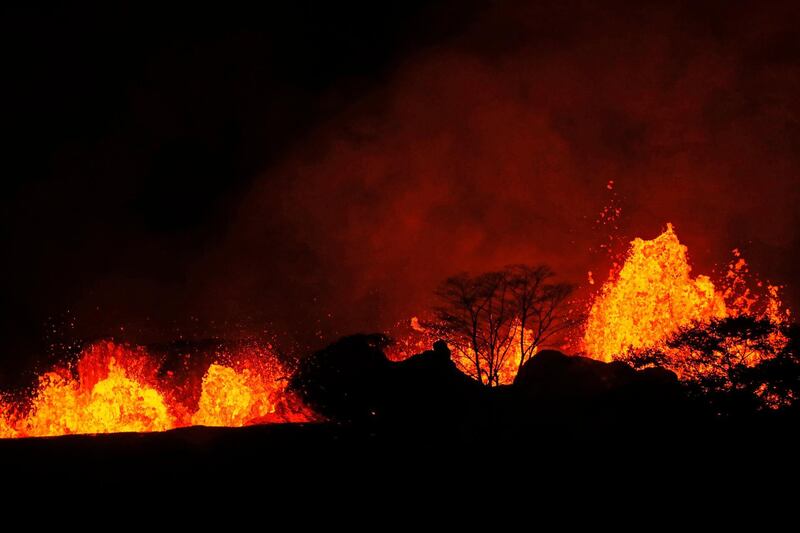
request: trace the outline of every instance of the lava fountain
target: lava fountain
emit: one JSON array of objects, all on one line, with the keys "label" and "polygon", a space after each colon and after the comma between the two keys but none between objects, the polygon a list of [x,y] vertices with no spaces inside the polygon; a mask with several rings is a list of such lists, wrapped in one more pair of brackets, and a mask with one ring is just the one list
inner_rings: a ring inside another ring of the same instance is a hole
[{"label": "lava fountain", "polygon": [[[182,382],[170,371],[164,372],[158,359],[145,349],[104,341],[87,346],[73,366],[56,368],[41,375],[33,394],[23,402],[0,399],[0,437],[37,437],[76,434],[161,431],[190,425],[231,426],[277,422],[302,422],[316,419],[314,414],[287,389],[287,371],[269,347],[250,345],[219,356],[200,373],[191,373]],[[788,319],[789,310],[782,310],[777,286],[756,283],[762,294],[751,292],[747,264],[737,250],[719,286],[706,275],[693,276],[686,245],[681,244],[671,223],[664,232],[652,240],[634,239],[623,261],[611,273],[591,304],[584,328],[583,349],[588,356],[605,361],[623,359],[633,351],[652,348],[666,349],[666,342],[681,329],[730,317],[751,316],[778,324]],[[497,384],[512,383],[522,361],[536,353],[532,332],[511,322],[497,369]],[[396,361],[428,348],[439,338],[435,330],[422,326],[416,318],[410,324],[413,334],[388,355]],[[450,343],[454,364],[466,374],[478,379],[473,369],[476,355],[467,344]],[[673,362],[690,361],[679,353],[670,353]],[[784,338],[774,338],[775,343],[785,342]]]},{"label": "lava fountain", "polygon": [[730,264],[721,285],[717,287],[708,276],[700,275],[693,277],[686,246],[681,244],[671,224],[667,224],[666,231],[652,240],[634,239],[621,266],[610,273],[608,281],[601,288],[589,310],[582,347],[588,356],[605,361],[621,358],[629,351],[658,346],[682,328],[695,324],[706,324],[715,319],[745,315],[751,315],[777,322],[783,321],[788,315],[788,311],[782,311],[777,286],[767,285],[765,295],[753,294],[746,278],[747,264],[734,249],[735,260]]},{"label": "lava fountain", "polygon": [[276,422],[298,422],[312,420],[314,415],[286,390],[285,369],[269,350],[251,347],[229,357],[225,363],[213,362],[203,376],[196,406],[180,387],[170,385],[169,381],[161,377],[158,359],[141,347],[133,347],[102,340],[83,349],[76,365],[57,368],[41,376],[29,402],[0,402],[0,437],[39,437],[72,434],[91,434],[125,432],[153,432],[191,425],[224,426],[242,426],[255,423]]},{"label": "lava fountain", "polygon": [[157,389],[156,368],[153,361],[143,349],[133,349],[110,342],[101,342],[90,346],[83,353],[77,365],[77,379],[73,379],[69,369],[61,368],[42,375],[28,415],[16,426],[20,436],[46,436],[81,433],[137,432],[161,431],[174,427],[176,423],[163,394]]}]

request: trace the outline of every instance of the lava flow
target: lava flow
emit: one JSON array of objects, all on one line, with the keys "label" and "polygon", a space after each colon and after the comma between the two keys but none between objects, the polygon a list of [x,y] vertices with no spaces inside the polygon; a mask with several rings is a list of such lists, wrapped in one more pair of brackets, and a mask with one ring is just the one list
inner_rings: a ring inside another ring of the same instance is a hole
[{"label": "lava flow", "polygon": [[214,363],[209,366],[202,379],[198,398],[195,403],[185,387],[170,386],[168,376],[160,376],[158,360],[144,349],[103,341],[91,345],[83,351],[76,365],[53,370],[42,375],[28,405],[11,402],[0,403],[0,437],[36,437],[78,434],[161,431],[191,425],[224,426],[241,426],[254,423],[307,421],[314,416],[286,390],[283,368],[268,350],[250,349],[230,359],[234,362],[225,364]]}]

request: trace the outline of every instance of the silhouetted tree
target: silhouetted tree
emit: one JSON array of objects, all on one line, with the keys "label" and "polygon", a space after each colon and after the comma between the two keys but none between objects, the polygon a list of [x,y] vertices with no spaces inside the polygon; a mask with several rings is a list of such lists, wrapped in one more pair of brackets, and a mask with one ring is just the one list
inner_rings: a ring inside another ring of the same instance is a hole
[{"label": "silhouetted tree", "polygon": [[437,323],[428,326],[446,338],[456,354],[468,361],[474,370],[474,376],[478,381],[492,386],[500,384],[500,370],[507,366],[512,356],[518,358],[513,362],[517,371],[535,353],[537,349],[556,335],[576,323],[564,309],[564,304],[574,288],[570,285],[549,283],[554,273],[548,266],[513,265],[502,270],[471,276],[463,274],[446,279],[436,293],[443,304],[436,309]]},{"label": "silhouetted tree", "polygon": [[708,401],[719,413],[732,414],[761,409],[765,407],[778,408],[793,404],[800,396],[800,362],[796,329],[769,320],[746,316],[714,320],[706,324],[695,324],[682,328],[666,342],[664,347],[632,351],[625,358],[635,368],[658,366],[675,371],[693,393]]},{"label": "silhouetted tree", "polygon": [[534,353],[556,335],[576,325],[580,319],[579,315],[569,313],[564,304],[574,289],[572,285],[561,283],[548,283],[556,275],[548,266],[513,265],[505,270],[520,326],[524,329],[515,337],[519,344],[519,359],[517,367],[518,372]]},{"label": "silhouetted tree", "polygon": [[508,284],[502,272],[490,272],[474,277],[463,274],[449,278],[442,284],[437,293],[444,305],[436,310],[438,322],[436,326],[440,334],[445,335],[453,349],[474,365],[474,376],[478,381],[493,384],[497,382],[497,374],[512,344],[512,324],[513,316]]}]

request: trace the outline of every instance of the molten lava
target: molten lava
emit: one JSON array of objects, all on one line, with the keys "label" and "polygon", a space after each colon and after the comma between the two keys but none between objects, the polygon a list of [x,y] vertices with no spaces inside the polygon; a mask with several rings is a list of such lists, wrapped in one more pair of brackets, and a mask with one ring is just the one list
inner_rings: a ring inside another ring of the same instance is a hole
[{"label": "molten lava", "polygon": [[[0,438],[127,432],[152,432],[190,425],[239,426],[256,423],[309,421],[316,417],[286,387],[286,371],[269,348],[249,345],[233,353],[218,354],[215,360],[200,371],[179,382],[172,372],[162,372],[160,362],[145,350],[105,341],[87,346],[74,366],[55,369],[40,376],[34,393],[26,401],[16,402],[0,398]],[[777,287],[758,283],[764,295],[751,291],[747,264],[737,250],[719,287],[706,275],[692,276],[686,245],[682,245],[670,223],[664,232],[653,240],[634,239],[622,264],[612,272],[589,308],[582,345],[587,355],[605,361],[624,358],[633,351],[654,348],[668,354],[667,366],[685,378],[706,370],[692,363],[691,355],[669,347],[668,340],[684,328],[712,324],[719,319],[749,316],[779,324],[788,318],[788,311],[782,311]],[[475,353],[470,342],[450,338],[453,362],[461,371],[477,380],[476,358],[482,368],[480,379],[487,385],[487,375],[493,375],[491,385],[512,383],[522,362],[535,354],[532,332],[511,322],[490,356]],[[422,326],[415,316],[410,325],[412,333],[388,355],[397,361],[429,348],[440,337],[434,328]],[[747,351],[748,345],[724,345],[725,351],[745,353],[744,364],[751,365],[777,350]],[[787,340],[777,333],[769,341],[782,346]]]},{"label": "molten lava", "polygon": [[741,258],[738,251],[734,250],[735,260],[730,264],[721,288],[716,287],[708,276],[700,275],[692,278],[686,246],[680,243],[672,225],[668,223],[666,231],[652,240],[634,239],[621,267],[609,276],[590,308],[585,329],[584,349],[588,356],[605,361],[623,357],[628,351],[659,346],[682,328],[694,324],[706,324],[715,319],[745,315],[757,315],[777,322],[782,321],[787,312],[782,312],[777,287],[768,285],[766,296],[756,296],[748,287],[746,262]]},{"label": "molten lava", "polygon": [[97,433],[163,431],[175,425],[162,395],[156,390],[131,379],[121,367],[112,359],[108,369],[108,375],[88,390],[81,387],[80,383],[65,378],[55,372],[49,372],[40,378],[39,390],[33,404],[32,412],[23,425],[22,431],[25,436],[47,436],[78,433]]},{"label": "molten lava", "polygon": [[237,368],[215,364],[210,365],[202,380],[202,390],[197,409],[190,422],[195,425],[218,426],[242,426],[254,420],[261,419],[275,413],[284,391],[281,385],[282,371],[280,367],[260,364],[258,359],[250,357],[238,360]]},{"label": "molten lava", "polygon": [[[587,315],[580,344],[586,355],[603,361],[628,360],[628,355],[640,350],[657,349],[668,355],[668,368],[686,378],[706,371],[693,365],[691,355],[668,347],[667,342],[682,329],[707,325],[724,318],[749,317],[779,325],[788,319],[789,311],[782,309],[778,287],[750,280],[748,266],[738,250],[733,251],[734,255],[722,280],[716,286],[709,276],[701,275],[693,276],[686,245],[681,244],[672,225],[667,223],[666,231],[652,240],[637,238],[631,242],[624,260],[618,262],[596,296]],[[416,317],[410,322],[411,330],[390,353],[392,360],[401,360],[427,348],[439,338],[448,338],[453,361],[462,372],[477,380],[476,357],[469,339],[456,339],[438,333],[435,326],[422,326]],[[479,359],[484,370],[493,363],[499,384],[513,383],[521,362],[536,353],[535,349],[522,358],[523,346],[532,347],[533,335],[528,329],[511,327],[507,342],[502,342],[490,362],[488,354],[480,354]],[[749,366],[778,352],[787,339],[777,332],[770,340],[770,349],[756,353],[744,346],[727,346],[732,352],[749,354],[741,360]],[[594,274],[589,271],[589,284],[595,285]],[[486,376],[482,374],[481,379],[486,385]]]},{"label": "molten lava", "polygon": [[103,342],[91,346],[85,351],[77,366],[78,377],[74,380],[65,369],[46,373],[40,377],[38,390],[28,415],[17,429],[23,436],[47,436],[78,433],[93,433],[162,431],[175,426],[175,422],[162,394],[155,388],[156,370],[149,362],[147,354],[140,350],[134,350],[108,342]]},{"label": "molten lava", "polygon": [[[259,399],[250,385],[249,375],[244,373],[238,373],[234,369],[216,364],[211,364],[203,379],[203,386],[197,412],[192,416],[192,423],[196,425],[221,426],[231,425],[240,426],[253,417],[251,413]],[[261,403],[266,403],[266,410],[269,410],[269,402],[265,400]]]},{"label": "molten lava", "polygon": [[611,361],[613,356],[625,353],[629,349],[635,349],[654,345],[682,327],[696,321],[705,321],[726,316],[727,311],[724,299],[707,276],[692,277],[687,255],[687,247],[680,243],[670,223],[666,231],[653,240],[635,239],[622,266],[602,288],[590,309],[587,321],[584,343],[586,352],[597,359]]},{"label": "molten lava", "polygon": [[251,423],[309,420],[314,416],[285,389],[284,370],[270,351],[252,348],[234,357],[230,366],[216,363],[211,364],[203,377],[197,405],[194,410],[159,378],[159,363],[142,348],[132,348],[106,341],[93,344],[84,350],[74,368],[60,368],[42,375],[28,407],[8,402],[0,403],[0,437],[31,437],[122,432],[152,432],[190,425],[241,426]]}]

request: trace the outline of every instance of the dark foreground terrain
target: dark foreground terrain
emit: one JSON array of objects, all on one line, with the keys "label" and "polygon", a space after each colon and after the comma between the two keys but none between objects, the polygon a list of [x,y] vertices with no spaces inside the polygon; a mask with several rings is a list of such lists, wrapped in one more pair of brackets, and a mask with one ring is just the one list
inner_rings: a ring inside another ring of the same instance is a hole
[{"label": "dark foreground terrain", "polygon": [[281,500],[373,497],[401,501],[493,492],[497,496],[515,486],[514,495],[544,489],[576,499],[614,494],[618,487],[645,499],[652,489],[679,486],[683,496],[739,487],[749,479],[763,485],[796,481],[800,454],[797,413],[793,410],[736,417],[717,417],[686,397],[673,374],[655,369],[636,371],[622,364],[609,364],[543,351],[524,367],[514,385],[490,390],[478,386],[456,370],[442,346],[398,364],[385,360],[379,336],[349,337],[307,359],[291,384],[329,422],[225,428],[193,427],[152,434],[122,434],[0,441],[0,468],[5,489],[20,494],[83,494],[88,490],[115,494],[122,489],[150,495],[202,494],[224,496],[246,491]]},{"label": "dark foreground terrain", "polygon": [[128,495],[153,502],[210,500],[235,507],[239,498],[264,502],[264,510],[281,509],[292,516],[299,509],[345,506],[346,512],[357,512],[363,506],[378,509],[412,506],[414,514],[430,506],[435,513],[443,512],[442,505],[462,505],[466,496],[480,498],[482,505],[498,505],[543,496],[556,502],[583,501],[593,504],[645,505],[649,508],[685,504],[694,506],[731,497],[750,498],[769,490],[773,497],[794,498],[798,467],[798,433],[778,420],[746,425],[686,426],[678,433],[641,434],[635,427],[618,433],[599,432],[596,437],[576,441],[546,429],[536,436],[496,438],[493,434],[431,438],[423,432],[378,433],[332,423],[221,428],[193,427],[152,434],[117,434],[0,441],[0,457],[4,502],[22,500],[27,504],[45,499],[96,506],[97,496],[114,500],[125,508]]}]

